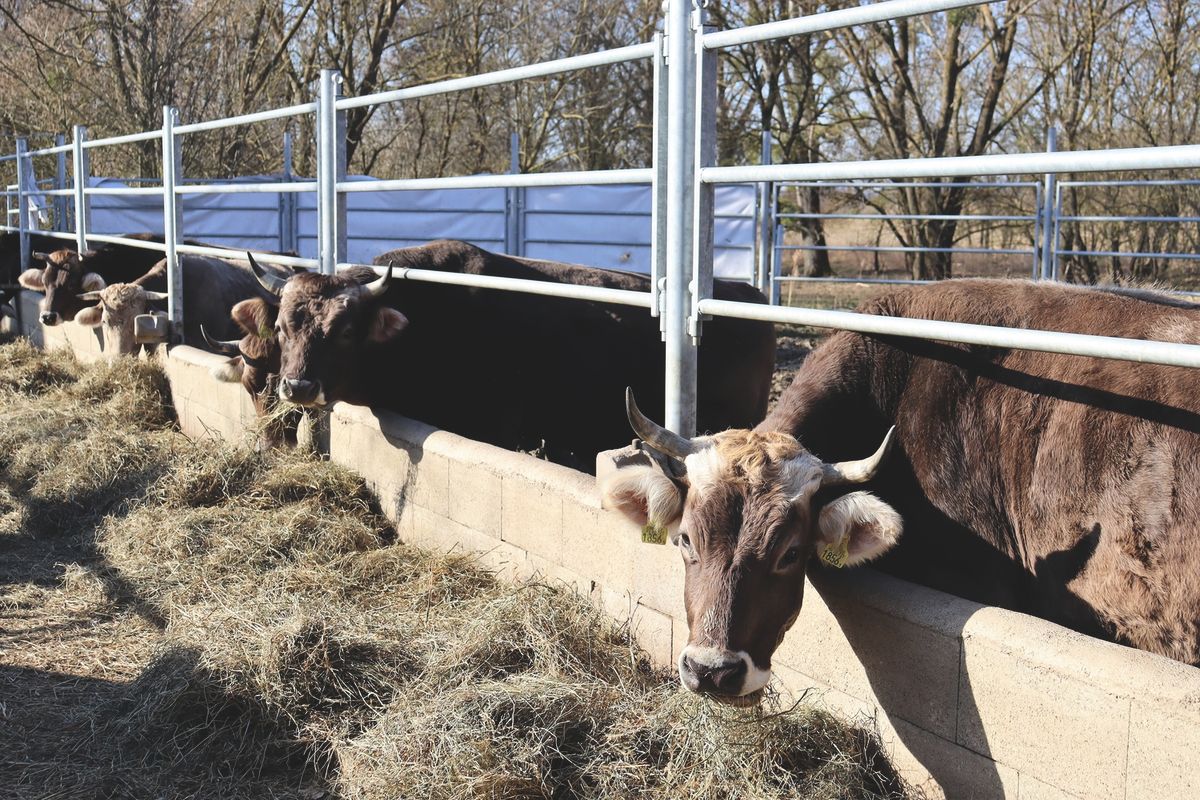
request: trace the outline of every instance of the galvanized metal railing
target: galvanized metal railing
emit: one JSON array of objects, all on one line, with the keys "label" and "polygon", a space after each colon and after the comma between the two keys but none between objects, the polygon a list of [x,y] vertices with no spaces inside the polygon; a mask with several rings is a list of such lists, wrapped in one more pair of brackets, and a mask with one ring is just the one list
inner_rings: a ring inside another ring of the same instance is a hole
[{"label": "galvanized metal railing", "polygon": [[[902,318],[720,301],[713,298],[713,187],[726,183],[798,181],[846,181],[1044,175],[1043,204],[1056,202],[1056,174],[1200,168],[1200,145],[1067,152],[1023,153],[980,156],[720,167],[715,162],[716,59],[721,48],[985,4],[982,0],[891,0],[721,32],[708,29],[702,3],[668,2],[664,32],[647,43],[360,97],[342,98],[337,73],[323,70],[316,101],[218,120],[181,124],[176,109],[165,107],[161,129],[89,141],[85,127],[75,126],[71,142],[32,152],[18,139],[16,154],[0,157],[24,171],[35,157],[58,157],[60,181],[52,196],[74,201],[74,232],[57,232],[84,250],[89,240],[122,242],[166,253],[171,317],[176,328],[182,323],[181,253],[241,256],[240,251],[180,244],[182,217],[179,197],[188,194],[261,191],[316,192],[318,210],[318,259],[265,256],[265,261],[317,268],[328,274],[355,265],[344,258],[348,233],[344,199],[349,192],[480,187],[519,189],[530,186],[628,182],[650,183],[653,192],[652,267],[648,293],[411,269],[397,270],[398,278],[642,307],[659,317],[666,348],[666,426],[685,434],[694,433],[697,346],[706,317],[719,316],[1200,368],[1200,346]],[[654,85],[652,165],[645,169],[392,180],[366,183],[346,180],[345,114],[348,109],[496,85],[642,59],[652,60]],[[186,184],[179,163],[179,137],[200,131],[310,114],[317,116],[317,180],[271,186],[232,183],[206,187]],[[89,234],[88,197],[104,194],[157,194],[163,197],[164,245]],[[115,188],[87,187],[91,149],[147,141],[161,142],[163,173],[162,186]],[[23,213],[18,216],[23,258],[28,258],[28,220]],[[768,234],[759,241],[758,276],[761,281]],[[70,189],[65,188],[65,155],[72,163]],[[18,180],[17,207],[25,209],[23,184]],[[1052,277],[1053,265],[1043,263],[1039,275]]]}]

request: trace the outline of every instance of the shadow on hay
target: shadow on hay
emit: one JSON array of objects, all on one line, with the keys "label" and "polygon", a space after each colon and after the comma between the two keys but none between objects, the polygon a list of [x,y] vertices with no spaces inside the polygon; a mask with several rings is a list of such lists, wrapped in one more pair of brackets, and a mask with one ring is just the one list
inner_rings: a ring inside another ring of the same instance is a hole
[{"label": "shadow on hay", "polygon": [[311,796],[324,785],[311,750],[298,740],[287,722],[271,716],[254,703],[227,693],[216,675],[202,666],[199,652],[177,648],[163,653],[129,684],[20,668],[0,668],[0,702],[15,710],[0,728],[0,783],[14,800],[51,797],[92,798],[190,796],[232,798]]}]

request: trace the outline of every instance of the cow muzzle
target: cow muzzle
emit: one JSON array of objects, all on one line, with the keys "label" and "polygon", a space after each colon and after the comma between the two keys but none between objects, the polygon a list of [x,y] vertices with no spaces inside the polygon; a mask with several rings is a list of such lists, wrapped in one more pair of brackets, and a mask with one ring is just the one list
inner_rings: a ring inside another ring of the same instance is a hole
[{"label": "cow muzzle", "polygon": [[689,690],[729,704],[743,706],[754,705],[761,701],[762,691],[770,680],[770,670],[758,669],[746,651],[733,652],[716,648],[690,645],[681,653],[678,666],[682,684]]},{"label": "cow muzzle", "polygon": [[309,406],[324,405],[324,395],[320,381],[314,381],[290,379],[281,379],[279,383],[279,396],[285,401],[299,405]]},{"label": "cow muzzle", "polygon": [[59,314],[52,312],[44,312],[39,317],[41,324],[48,326],[57,326],[61,321]]}]

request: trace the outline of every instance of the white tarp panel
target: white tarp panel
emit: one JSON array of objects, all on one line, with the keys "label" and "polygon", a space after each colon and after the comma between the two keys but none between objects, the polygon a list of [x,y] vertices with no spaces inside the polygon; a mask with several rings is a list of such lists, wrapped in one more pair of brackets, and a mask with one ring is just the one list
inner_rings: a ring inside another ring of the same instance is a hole
[{"label": "white tarp panel", "polygon": [[[529,257],[648,273],[650,268],[651,202],[649,185],[604,185],[600,186],[532,187],[512,192],[521,210],[519,253]],[[461,239],[496,252],[505,252],[509,189],[461,189],[364,193],[348,193],[348,260],[367,264],[380,253],[441,238]],[[293,194],[294,205],[279,193],[183,195],[183,237],[236,248],[297,249],[301,256],[316,258],[316,195],[312,192]],[[716,187],[715,250],[714,272],[719,276],[748,280],[752,274],[755,192],[750,185],[724,185]],[[162,231],[161,201],[153,196],[91,195],[92,232],[107,234]],[[294,214],[295,244],[286,240],[287,214]],[[92,179],[92,186],[123,186],[115,179]],[[279,175],[239,180],[280,181]]]}]

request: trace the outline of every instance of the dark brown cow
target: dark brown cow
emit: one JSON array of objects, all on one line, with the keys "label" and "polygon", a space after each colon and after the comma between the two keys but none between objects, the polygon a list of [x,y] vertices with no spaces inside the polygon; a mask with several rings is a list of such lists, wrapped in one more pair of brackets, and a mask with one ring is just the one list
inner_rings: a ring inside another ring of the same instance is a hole
[{"label": "dark brown cow", "polygon": [[[512,449],[541,449],[554,460],[591,471],[596,452],[620,444],[627,436],[623,416],[612,405],[631,384],[653,411],[663,407],[663,349],[656,321],[644,309],[414,281],[394,281],[389,287],[370,270],[352,269],[335,276],[304,274],[274,288],[282,294],[276,328],[282,350],[280,393],[283,399],[306,405],[324,405],[337,401],[385,407],[457,433]],[[699,425],[702,431],[752,425],[765,414],[774,362],[774,332],[771,324],[734,320],[707,322],[699,357]],[[381,254],[375,263],[395,267],[644,291],[650,287],[647,276],[494,254],[463,242],[443,241]],[[762,303],[766,299],[749,285],[718,280],[713,288],[716,297]]]},{"label": "dark brown cow", "polygon": [[294,420],[277,412],[278,399],[276,395],[280,368],[280,349],[275,337],[276,304],[260,299],[250,299],[237,303],[231,311],[231,318],[243,334],[241,339],[225,341],[214,340],[205,335],[206,342],[211,349],[233,357],[229,361],[212,370],[213,376],[222,381],[241,383],[252,399],[258,419],[267,420],[259,443],[260,449],[292,442],[295,432]]},{"label": "dark brown cow", "polygon": [[[689,647],[706,648],[688,685],[719,695],[742,695],[763,681],[741,684],[735,675],[738,650],[748,653],[754,670],[769,671],[771,655],[801,607],[803,570],[781,564],[807,563],[818,553],[835,562],[856,563],[895,547],[882,561],[890,570],[975,599],[1033,613],[1070,627],[1193,664],[1200,664],[1200,549],[1195,525],[1200,509],[1200,374],[1182,368],[838,332],[810,356],[774,410],[756,429],[663,446],[677,475],[645,467],[620,469],[605,486],[607,501],[634,517],[674,526],[688,565]],[[896,290],[863,305],[866,313],[1191,343],[1200,342],[1200,317],[1195,306],[1148,292],[1103,291],[1025,282],[962,280]],[[898,449],[869,486],[878,496],[829,490],[819,464],[869,452],[894,424]],[[901,539],[898,511],[908,533]]]},{"label": "dark brown cow", "polygon": [[[33,263],[22,263],[20,257],[20,235],[15,232],[0,232],[0,284],[15,284],[20,274]],[[36,232],[29,232],[29,245],[32,252],[44,253],[59,249],[63,246],[64,240]]]}]

